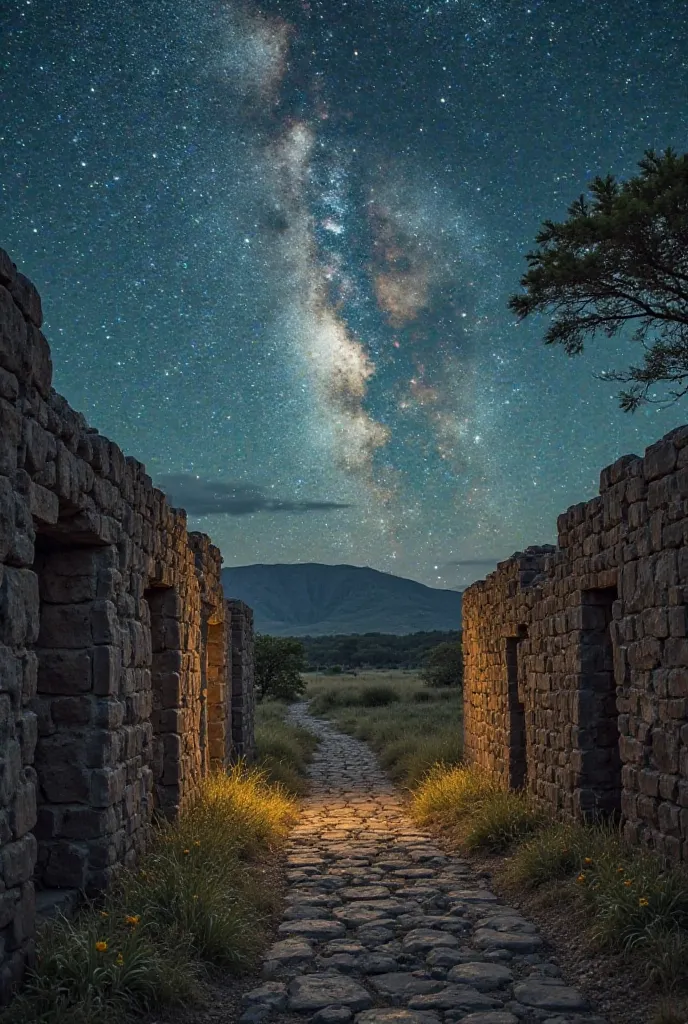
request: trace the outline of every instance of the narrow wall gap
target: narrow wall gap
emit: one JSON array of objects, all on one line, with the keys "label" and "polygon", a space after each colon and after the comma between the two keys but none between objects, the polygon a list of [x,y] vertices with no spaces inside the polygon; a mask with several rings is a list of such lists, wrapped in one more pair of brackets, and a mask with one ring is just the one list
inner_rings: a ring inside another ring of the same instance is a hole
[{"label": "narrow wall gap", "polygon": [[518,635],[506,638],[506,659],[508,692],[509,768],[509,784],[511,789],[522,789],[525,785],[527,777],[525,706],[519,695],[519,663],[518,652],[519,646],[527,637],[527,627],[518,626]]},{"label": "narrow wall gap", "polygon": [[37,822],[33,831],[37,841],[37,859],[34,872],[38,914],[72,911],[79,891],[87,888],[90,878],[90,843],[108,831],[108,824],[102,811],[93,805],[91,774],[99,762],[94,736],[96,695],[93,688],[102,644],[107,643],[100,613],[112,551],[107,546],[97,545],[80,535],[71,538],[66,525],[50,534],[37,531],[33,569],[38,578],[40,601],[40,629],[35,651],[37,659],[37,694],[33,705],[39,721],[34,763],[37,777]]},{"label": "narrow wall gap", "polygon": [[613,646],[611,631],[614,603],[618,597],[616,587],[608,587],[582,591],[580,650],[580,684],[577,743],[579,766],[579,811],[583,816],[599,818],[616,818],[620,815],[622,784]]},{"label": "narrow wall gap", "polygon": [[181,602],[174,588],[167,586],[152,586],[144,592],[144,612],[150,632],[151,649],[150,655],[153,708],[151,717],[152,733],[151,768],[153,772],[153,790],[156,809],[167,817],[173,817],[178,811],[181,794],[183,739],[185,731],[185,712],[182,696],[183,661],[180,624]]}]

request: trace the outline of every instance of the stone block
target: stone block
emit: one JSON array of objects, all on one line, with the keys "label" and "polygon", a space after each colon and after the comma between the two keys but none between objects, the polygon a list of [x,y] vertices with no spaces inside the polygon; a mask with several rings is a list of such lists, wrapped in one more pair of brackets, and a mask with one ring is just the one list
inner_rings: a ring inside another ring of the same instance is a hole
[{"label": "stone block", "polygon": [[71,842],[64,840],[51,843],[49,849],[49,856],[43,875],[44,884],[48,887],[63,888],[70,888],[81,890],[85,888],[88,875],[88,846],[84,843]]},{"label": "stone block", "polygon": [[[70,650],[69,638],[62,637],[63,645],[62,649],[41,649],[38,664],[37,690],[39,694],[54,695],[75,695],[89,692],[93,686],[93,677],[91,657],[88,650]],[[49,636],[55,640],[55,634],[49,631]],[[44,636],[43,627],[40,636]],[[45,620],[45,607],[43,618]]]},{"label": "stone block", "polygon": [[32,878],[37,852],[37,845],[35,836],[30,832],[20,839],[5,846],[0,853],[0,862],[2,866],[2,876],[5,884],[8,888],[12,888]]}]

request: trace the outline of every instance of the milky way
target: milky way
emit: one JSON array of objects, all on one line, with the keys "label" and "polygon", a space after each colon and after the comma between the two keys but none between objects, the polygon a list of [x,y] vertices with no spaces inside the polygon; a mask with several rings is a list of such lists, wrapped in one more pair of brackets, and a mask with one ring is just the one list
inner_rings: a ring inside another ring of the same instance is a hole
[{"label": "milky way", "polygon": [[542,346],[543,320],[517,325],[506,308],[541,220],[560,216],[596,173],[631,174],[646,147],[688,149],[688,4],[674,0],[511,2],[457,0],[326,2],[173,2],[8,0],[0,14],[3,62],[0,132],[0,242],[41,290],[56,370],[55,386],[103,432],[146,463],[152,476],[222,548],[226,563],[316,561],[367,564],[439,586],[462,587],[520,546],[553,540],[557,513],[596,492],[599,468],[687,419],[685,406],[623,414],[600,370],[625,366],[631,351],[628,340],[596,345],[577,361]]}]

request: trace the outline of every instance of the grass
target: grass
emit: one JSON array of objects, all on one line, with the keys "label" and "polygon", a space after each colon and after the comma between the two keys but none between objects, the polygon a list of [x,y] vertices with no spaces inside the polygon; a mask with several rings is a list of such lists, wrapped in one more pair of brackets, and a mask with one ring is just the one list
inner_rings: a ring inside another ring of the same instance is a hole
[{"label": "grass", "polygon": [[152,845],[138,869],[124,871],[101,905],[87,904],[71,922],[61,917],[43,927],[39,935],[37,964],[21,994],[0,1017],[2,1024],[119,1024],[155,1009],[185,1004],[202,998],[204,982],[213,966],[237,974],[251,967],[264,944],[274,908],[274,896],[260,883],[265,853],[282,839],[294,817],[295,805],[282,789],[268,784],[263,773],[239,767],[227,774],[217,774],[205,779],[198,800],[173,823],[157,827]]},{"label": "grass", "polygon": [[415,817],[422,823],[439,826],[450,833],[456,841],[470,851],[479,850],[502,852],[531,835],[540,827],[543,815],[523,794],[504,791],[479,770],[461,765],[450,766],[439,764],[429,771],[415,791],[412,804]]},{"label": "grass", "polygon": [[660,986],[663,991],[680,991],[688,989],[688,875],[684,869],[668,867],[655,854],[627,845],[614,826],[554,823],[523,793],[505,792],[480,770],[472,767],[439,765],[427,775],[413,795],[413,811],[419,821],[441,827],[465,850],[511,854],[497,877],[512,891],[555,889],[557,903],[569,905],[586,924],[590,939],[595,948],[622,954],[645,972],[647,981]]},{"label": "grass", "polygon": [[590,922],[589,931],[592,941],[601,948],[621,952],[638,961],[650,982],[655,982],[668,991],[688,988],[688,875],[684,869],[666,866],[657,855],[627,845],[613,827],[550,823],[529,841],[516,850],[505,867],[504,880],[509,887],[537,889],[557,881],[559,898],[581,908]]},{"label": "grass", "polygon": [[461,730],[462,702],[459,689],[429,689],[416,672],[391,671],[387,672],[363,672],[355,676],[306,676],[308,683],[306,697],[312,701],[311,710],[332,720],[343,730],[369,743],[378,754],[383,766],[394,780],[410,788],[415,787],[438,761],[452,766],[459,761],[462,753]]},{"label": "grass", "polygon": [[306,772],[307,766],[317,745],[317,739],[310,731],[285,721],[287,706],[284,702],[266,701],[259,704],[256,709],[256,722],[255,726],[257,761],[260,768],[271,782],[280,784],[286,791],[295,796],[303,795],[307,789]]}]

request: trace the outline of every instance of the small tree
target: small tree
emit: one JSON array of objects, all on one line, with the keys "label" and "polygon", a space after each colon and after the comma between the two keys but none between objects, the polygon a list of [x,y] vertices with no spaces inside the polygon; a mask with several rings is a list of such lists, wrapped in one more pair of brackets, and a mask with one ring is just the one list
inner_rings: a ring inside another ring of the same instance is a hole
[{"label": "small tree", "polygon": [[304,646],[299,640],[292,638],[284,638],[265,635],[257,635],[255,643],[255,682],[258,701],[268,698],[283,700],[293,700],[302,695],[306,688],[306,684],[300,674],[305,668],[306,662]]},{"label": "small tree", "polygon": [[431,649],[427,654],[426,663],[421,675],[428,686],[436,687],[461,686],[463,679],[463,668],[462,645],[460,641],[444,642]]},{"label": "small tree", "polygon": [[526,293],[512,296],[508,305],[522,319],[534,312],[549,312],[553,319],[544,336],[546,344],[561,344],[568,356],[582,353],[585,341],[601,334],[611,339],[627,326],[634,327],[634,338],[644,349],[641,364],[603,374],[603,378],[631,384],[629,389],[620,391],[620,408],[631,412],[647,401],[658,401],[650,392],[657,383],[669,384],[669,401],[675,401],[688,393],[688,154],[679,156],[669,148],[662,156],[648,150],[639,165],[640,173],[622,183],[612,176],[597,177],[590,187],[591,199],[583,195],[570,206],[565,222],[545,221],[536,239],[539,248],[527,254],[529,269],[520,282]]}]

